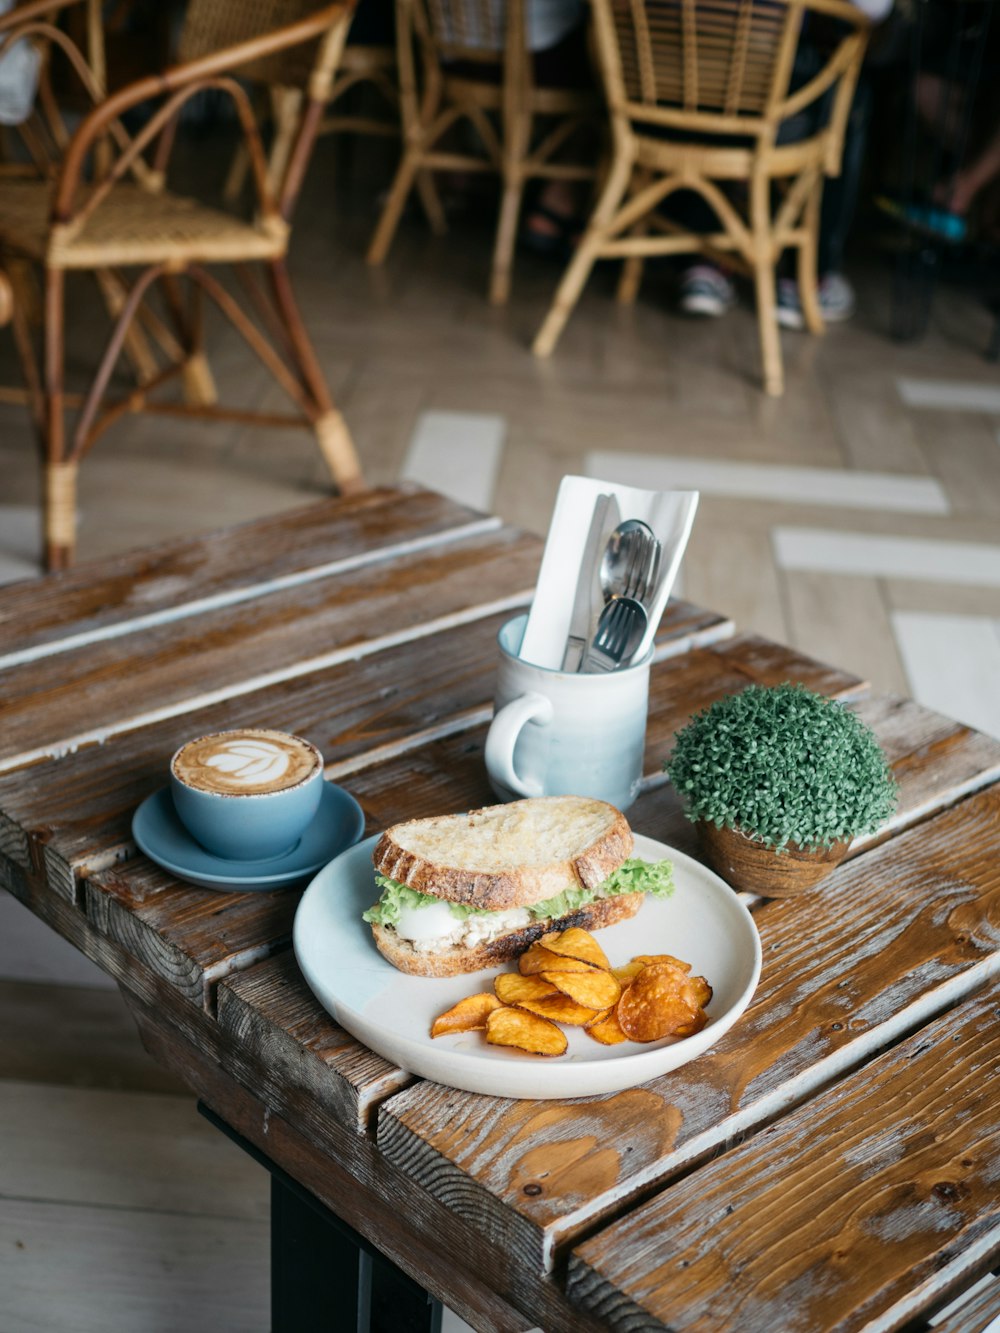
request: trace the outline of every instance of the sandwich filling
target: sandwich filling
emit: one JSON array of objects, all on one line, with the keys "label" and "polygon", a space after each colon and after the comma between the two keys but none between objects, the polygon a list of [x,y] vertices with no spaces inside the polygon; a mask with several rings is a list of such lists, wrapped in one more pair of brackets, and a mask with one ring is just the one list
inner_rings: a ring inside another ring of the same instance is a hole
[{"label": "sandwich filling", "polygon": [[430,953],[457,947],[471,948],[521,929],[539,920],[556,920],[603,898],[642,892],[665,898],[673,893],[672,864],[668,859],[650,863],[637,858],[624,861],[605,881],[591,890],[575,883],[553,897],[522,907],[497,910],[479,909],[418,892],[388,877],[376,874],[375,879],[382,892],[378,902],[363,914],[364,920],[391,930],[417,952]]}]

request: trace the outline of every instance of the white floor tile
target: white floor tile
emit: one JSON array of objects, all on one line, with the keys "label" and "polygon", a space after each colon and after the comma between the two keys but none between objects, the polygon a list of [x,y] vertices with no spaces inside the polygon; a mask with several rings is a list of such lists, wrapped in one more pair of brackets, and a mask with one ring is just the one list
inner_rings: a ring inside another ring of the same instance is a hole
[{"label": "white floor tile", "polygon": [[778,527],[772,530],[772,539],[777,562],[783,569],[876,577],[888,577],[986,587],[1000,587],[1000,546],[929,539],[893,537],[808,528]]},{"label": "white floor tile", "polygon": [[1000,621],[985,617],[909,612],[893,612],[892,623],[913,695],[921,703],[978,730],[1000,738]]},{"label": "white floor tile", "polygon": [[41,528],[39,512],[36,506],[0,505],[0,584],[36,576],[41,573],[40,557],[41,541]]},{"label": "white floor tile", "polygon": [[505,418],[495,415],[446,411],[429,411],[421,414],[409,446],[401,473],[402,479],[415,481],[434,488],[453,499],[481,510],[490,509],[506,433]]},{"label": "white floor tile", "polygon": [[10,980],[54,983],[115,989],[116,983],[105,973],[30,911],[7,891],[0,889],[0,978]]},{"label": "white floor tile", "polygon": [[907,407],[951,410],[1000,414],[1000,386],[995,381],[990,383],[967,381],[938,380],[902,377],[897,380],[897,388],[903,402]]},{"label": "white floor tile", "polygon": [[948,496],[934,478],[807,467],[794,467],[677,457],[597,452],[586,455],[586,474],[611,481],[653,489],[696,489],[707,495],[732,496],[759,500],[899,512],[944,514],[949,512]]}]

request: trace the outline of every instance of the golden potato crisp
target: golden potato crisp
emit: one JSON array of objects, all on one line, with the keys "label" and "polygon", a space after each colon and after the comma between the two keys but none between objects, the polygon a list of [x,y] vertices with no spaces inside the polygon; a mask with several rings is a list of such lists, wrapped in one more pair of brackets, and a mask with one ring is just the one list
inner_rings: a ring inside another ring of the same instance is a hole
[{"label": "golden potato crisp", "polygon": [[[698,1007],[704,1008],[712,1000],[713,990],[704,977],[696,976],[689,978],[690,996]],[[684,996],[688,999],[688,991],[684,990]]]},{"label": "golden potato crisp", "polygon": [[519,1007],[554,1021],[576,1026],[581,1026],[593,1019],[600,1010],[596,1008],[581,1005],[570,997],[557,991],[553,995],[544,996],[536,1000],[523,1000],[518,1002]]},{"label": "golden potato crisp", "polygon": [[[618,1019],[624,1033],[634,1041],[649,1042],[677,1034],[679,1029],[691,1029],[700,1011],[682,996],[682,986],[687,977],[676,969],[659,966],[645,968],[623,993],[617,1008]],[[678,984],[677,977],[684,979]]]},{"label": "golden potato crisp", "polygon": [[541,941],[536,941],[518,958],[518,969],[524,975],[533,975],[549,970],[576,971],[583,972],[592,970],[590,964],[576,958],[565,958],[549,950]]},{"label": "golden potato crisp", "polygon": [[595,1040],[605,1045],[617,1044],[628,1040],[619,1023],[616,1008],[611,1008],[598,1015],[593,1021],[585,1025],[585,1031]]},{"label": "golden potato crisp", "polygon": [[493,994],[486,992],[465,997],[450,1009],[440,1015],[434,1020],[431,1030],[431,1037],[435,1038],[442,1035],[482,1029],[486,1029],[488,1013],[501,1007],[501,1001]]},{"label": "golden potato crisp", "polygon": [[598,942],[590,932],[578,927],[571,927],[559,933],[555,938],[542,937],[544,946],[552,952],[568,958],[575,958],[610,972],[611,965]]},{"label": "golden potato crisp", "polygon": [[691,964],[679,959],[672,955],[666,954],[657,954],[655,955],[640,955],[633,957],[632,963],[644,966],[662,963],[672,965],[687,974],[691,972]]},{"label": "golden potato crisp", "polygon": [[530,1053],[548,1056],[559,1056],[567,1050],[568,1040],[565,1033],[551,1021],[519,1008],[498,1007],[489,1014],[487,1022],[487,1043],[510,1047]]},{"label": "golden potato crisp", "polygon": [[628,963],[611,968],[611,972],[619,981],[623,987],[628,984],[643,970],[644,964],[636,960],[634,960]]},{"label": "golden potato crisp", "polygon": [[510,1005],[518,1004],[525,1000],[535,1000],[558,993],[558,988],[540,975],[522,975],[518,973],[501,973],[495,978],[494,987],[496,994],[503,1003]]},{"label": "golden potato crisp", "polygon": [[621,993],[621,986],[618,980],[609,972],[591,968],[587,973],[554,971],[547,971],[541,974],[550,983],[579,1004],[598,1010],[613,1006],[617,1001]]}]

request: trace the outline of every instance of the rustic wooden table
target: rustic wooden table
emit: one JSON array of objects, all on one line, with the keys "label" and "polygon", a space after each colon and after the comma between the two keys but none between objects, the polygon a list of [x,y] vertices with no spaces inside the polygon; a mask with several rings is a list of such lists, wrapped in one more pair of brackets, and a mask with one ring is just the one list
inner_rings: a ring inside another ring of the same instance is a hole
[{"label": "rustic wooden table", "polygon": [[[747,682],[797,681],[855,703],[890,755],[902,796],[890,829],[863,843],[815,895],[755,906],[764,959],[760,988],[744,1017],[708,1054],[671,1075],[615,1095],[567,1102],[498,1100],[419,1081],[361,1046],[333,1023],[305,987],[289,946],[299,892],[220,893],[183,884],[136,852],[129,829],[135,806],[164,783],[168,757],[184,737],[234,725],[269,725],[306,734],[323,748],[330,777],[358,797],[372,833],[399,819],[490,803],[483,762],[498,625],[531,598],[542,542],[423,490],[372,493],[104,562],[0,592],[0,873],[7,888],[120,982],[150,1052],[184,1077],[206,1108],[266,1162],[278,1183],[274,1215],[291,1231],[317,1202],[479,1330],[796,1329],[889,1329],[910,1325],[996,1268],[1000,1245],[1000,744],[903,699],[874,696],[861,680],[752,635],[737,633],[724,617],[675,601],[662,622],[652,680],[645,790],[629,815],[636,830],[693,853],[693,835],[660,771],[675,731],[695,709]],[[275,1252],[276,1328],[339,1327],[326,1285],[323,1323],[290,1311],[311,1273],[293,1244]],[[1000,1308],[993,1283],[945,1327],[982,1328]]]}]

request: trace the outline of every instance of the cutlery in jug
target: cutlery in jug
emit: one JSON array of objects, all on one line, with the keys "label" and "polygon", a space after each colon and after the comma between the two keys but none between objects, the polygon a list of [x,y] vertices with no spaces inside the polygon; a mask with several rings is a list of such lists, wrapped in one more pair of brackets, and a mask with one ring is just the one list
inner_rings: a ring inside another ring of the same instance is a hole
[{"label": "cutlery in jug", "polygon": [[648,621],[645,609],[640,601],[626,596],[613,596],[607,603],[600,616],[595,636],[586,654],[581,670],[588,672],[607,672],[629,665],[646,631]]}]

